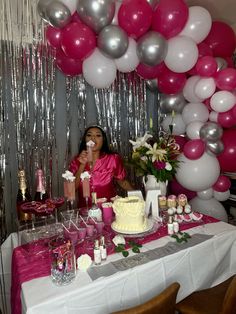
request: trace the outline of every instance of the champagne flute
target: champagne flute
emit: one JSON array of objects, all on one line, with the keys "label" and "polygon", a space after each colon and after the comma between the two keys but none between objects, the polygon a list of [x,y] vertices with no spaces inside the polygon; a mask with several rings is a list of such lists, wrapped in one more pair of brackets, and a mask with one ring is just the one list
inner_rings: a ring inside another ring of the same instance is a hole
[{"label": "champagne flute", "polygon": [[90,195],[90,187],[89,178],[84,178],[82,181],[83,197],[85,198],[86,202],[86,208],[88,211],[88,202]]},{"label": "champagne flute", "polygon": [[[64,183],[64,195],[67,199],[67,203],[71,204],[70,205],[70,208],[73,209],[73,204],[75,200],[75,181],[73,180],[74,181],[69,180],[65,180]],[[67,205],[67,210],[69,210],[68,206]]]}]

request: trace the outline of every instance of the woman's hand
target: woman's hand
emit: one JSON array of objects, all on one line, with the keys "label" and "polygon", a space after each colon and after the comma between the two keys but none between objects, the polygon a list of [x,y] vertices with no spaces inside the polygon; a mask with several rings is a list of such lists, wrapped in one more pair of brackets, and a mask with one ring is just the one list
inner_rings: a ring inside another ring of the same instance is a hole
[{"label": "woman's hand", "polygon": [[80,163],[81,164],[85,165],[88,161],[88,155],[87,151],[83,150],[80,154],[78,158],[78,160]]}]

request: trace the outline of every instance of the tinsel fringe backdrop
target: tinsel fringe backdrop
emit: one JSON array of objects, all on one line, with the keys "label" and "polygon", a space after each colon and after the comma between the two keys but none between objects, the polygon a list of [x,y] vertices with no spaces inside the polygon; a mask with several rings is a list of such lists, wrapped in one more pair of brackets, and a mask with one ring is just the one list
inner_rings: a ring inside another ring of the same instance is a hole
[{"label": "tinsel fringe backdrop", "polygon": [[63,194],[61,173],[67,168],[69,160],[78,152],[80,139],[85,127],[94,123],[101,125],[106,131],[113,148],[125,158],[129,156],[130,150],[128,139],[143,135],[149,128],[150,117],[154,120],[153,129],[157,132],[159,115],[157,106],[158,94],[146,89],[145,82],[133,73],[129,74],[118,73],[115,83],[108,89],[95,89],[88,85],[82,77],[70,78],[65,76],[54,68],[54,52],[47,47],[44,38],[44,25],[37,13],[37,0],[2,0],[0,6],[1,21],[0,32],[1,41],[0,52],[0,132],[1,168],[0,166],[1,194],[0,200],[1,204],[1,240],[10,232],[15,229],[16,207],[16,198],[18,187],[17,173],[19,168],[25,169],[29,188],[32,195],[34,194],[35,184],[35,171],[36,167],[42,167],[45,173],[47,181],[47,189],[55,196]]}]

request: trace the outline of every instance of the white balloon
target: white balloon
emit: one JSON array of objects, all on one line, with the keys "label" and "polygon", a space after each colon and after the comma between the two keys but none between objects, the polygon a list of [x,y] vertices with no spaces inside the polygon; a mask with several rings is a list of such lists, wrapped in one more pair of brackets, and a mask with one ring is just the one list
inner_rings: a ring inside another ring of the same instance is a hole
[{"label": "white balloon", "polygon": [[197,97],[198,97],[205,100],[213,95],[216,89],[216,87],[215,80],[212,78],[202,78],[196,83],[195,88],[195,90],[194,90]]},{"label": "white balloon", "polygon": [[200,130],[201,128],[204,124],[204,122],[200,121],[193,121],[189,123],[186,128],[186,134],[188,138],[192,140],[193,139],[200,139]]},{"label": "white balloon", "polygon": [[83,74],[86,81],[91,85],[96,88],[106,88],[110,86],[114,81],[116,77],[116,67],[115,63],[112,59],[108,58],[105,56],[96,48],[92,54],[87,58],[84,60],[83,65]]},{"label": "white balloon", "polygon": [[117,59],[115,59],[115,63],[119,71],[125,73],[134,71],[137,66],[138,66],[139,62],[139,60],[136,51],[137,44],[135,40],[133,38],[129,37],[129,44],[125,54],[121,57]]},{"label": "white balloon", "polygon": [[218,117],[219,113],[214,111],[211,111],[209,114],[209,120],[212,122],[217,122],[218,121]]},{"label": "white balloon", "polygon": [[210,31],[212,23],[211,15],[210,14],[206,9],[200,6],[193,6],[189,8],[189,14],[187,22],[182,30],[179,35],[183,35],[192,38],[196,43],[200,43],[201,42],[206,38]]},{"label": "white balloon", "polygon": [[185,133],[186,127],[186,126],[182,118],[181,114],[176,114],[173,119],[172,114],[168,114],[162,122],[162,126],[164,131],[166,132],[170,132],[169,126],[172,125],[173,125],[173,130],[172,134],[175,135],[180,135]]},{"label": "white balloon", "polygon": [[197,83],[200,79],[200,76],[195,75],[197,76],[192,76],[189,78],[187,80],[184,86],[183,90],[183,94],[186,100],[190,102],[196,102],[194,103],[202,102],[202,99],[198,97],[197,96],[195,93],[195,87]]},{"label": "white balloon", "polygon": [[196,192],[205,190],[210,188],[217,180],[219,176],[220,172],[220,166],[218,161],[215,156],[211,156],[205,152],[199,159],[194,160],[190,160],[181,153],[178,157],[179,162],[180,160],[179,166],[177,169],[176,178],[179,183],[184,187],[192,191],[196,191]]},{"label": "white balloon", "polygon": [[219,202],[225,201],[229,198],[230,194],[230,190],[226,190],[228,191],[222,192],[214,191],[214,198],[219,201],[221,201]]},{"label": "white balloon", "polygon": [[111,24],[115,25],[119,25],[118,20],[118,14],[120,7],[122,3],[118,1],[116,1],[115,4],[115,13],[112,21]]},{"label": "white balloon", "polygon": [[164,60],[165,63],[168,68],[173,71],[179,73],[183,73],[188,71],[196,64],[198,57],[198,49],[196,43],[190,38],[183,36],[175,36],[177,37],[173,37],[168,40],[168,47],[166,56]]},{"label": "white balloon", "polygon": [[191,199],[189,203],[194,211],[197,211],[202,213],[208,215],[225,222],[228,222],[228,217],[225,209],[221,203],[217,200],[214,198],[207,200],[200,199],[200,198],[196,196],[195,198]]},{"label": "white balloon", "polygon": [[209,116],[209,112],[206,106],[202,103],[188,103],[184,108],[182,112],[182,117],[185,123],[185,124],[189,124],[190,122],[197,121],[205,122],[207,121]]},{"label": "white balloon", "polygon": [[60,0],[59,2],[63,3],[66,7],[70,10],[71,14],[74,14],[77,8],[77,6],[78,0]]},{"label": "white balloon", "polygon": [[211,97],[210,101],[210,105],[213,110],[217,112],[225,112],[229,110],[234,106],[236,102],[236,98],[234,94],[228,91],[218,91]]},{"label": "white balloon", "polygon": [[209,189],[197,192],[197,195],[200,199],[207,200],[211,199],[213,196],[213,192],[215,191],[211,188],[209,188]]}]

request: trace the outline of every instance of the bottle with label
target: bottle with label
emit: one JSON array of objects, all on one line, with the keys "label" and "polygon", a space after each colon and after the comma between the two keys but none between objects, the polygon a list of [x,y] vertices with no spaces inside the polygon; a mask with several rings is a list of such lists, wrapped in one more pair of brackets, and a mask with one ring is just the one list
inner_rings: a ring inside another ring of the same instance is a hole
[{"label": "bottle with label", "polygon": [[104,236],[101,236],[100,239],[100,246],[101,260],[103,260],[103,261],[107,259],[107,251],[105,243],[105,239]]},{"label": "bottle with label", "polygon": [[174,232],[173,217],[171,216],[170,215],[167,226],[167,230],[169,235],[173,235],[174,233]]},{"label": "bottle with label", "polygon": [[102,221],[102,212],[100,208],[98,207],[97,202],[97,196],[96,192],[92,192],[91,194],[92,198],[92,206],[88,213],[89,216],[97,220],[98,221]]},{"label": "bottle with label", "polygon": [[45,188],[45,180],[44,175],[42,169],[37,169],[36,174],[36,190],[34,199],[35,201],[44,202],[48,199],[48,195]]},{"label": "bottle with label", "polygon": [[100,265],[101,263],[101,253],[99,244],[99,240],[95,240],[94,247],[94,261],[95,265]]},{"label": "bottle with label", "polygon": [[27,221],[32,219],[31,214],[29,213],[22,212],[20,208],[23,203],[30,202],[32,199],[29,191],[27,187],[27,184],[24,170],[19,170],[18,173],[18,178],[19,186],[17,196],[17,213],[19,221]]}]

